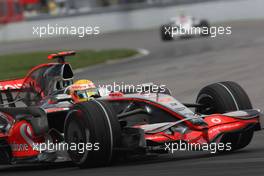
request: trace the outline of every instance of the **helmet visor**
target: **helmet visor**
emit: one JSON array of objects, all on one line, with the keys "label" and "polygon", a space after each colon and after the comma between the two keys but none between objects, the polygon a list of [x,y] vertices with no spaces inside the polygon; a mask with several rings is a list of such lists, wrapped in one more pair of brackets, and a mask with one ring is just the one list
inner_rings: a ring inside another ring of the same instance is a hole
[{"label": "helmet visor", "polygon": [[81,102],[82,101],[86,101],[93,97],[94,96],[98,95],[98,90],[95,88],[89,88],[91,89],[83,90],[79,90],[75,91],[75,93]]}]

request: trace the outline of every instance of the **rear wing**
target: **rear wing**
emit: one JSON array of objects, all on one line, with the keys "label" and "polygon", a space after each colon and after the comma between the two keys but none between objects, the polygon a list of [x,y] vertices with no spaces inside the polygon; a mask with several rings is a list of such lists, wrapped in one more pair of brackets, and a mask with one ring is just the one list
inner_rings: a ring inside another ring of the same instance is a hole
[{"label": "rear wing", "polygon": [[73,56],[77,53],[74,51],[63,51],[65,52],[60,52],[56,54],[51,54],[48,56],[48,60],[57,59],[58,61],[58,63],[65,63],[65,57],[69,56]]}]

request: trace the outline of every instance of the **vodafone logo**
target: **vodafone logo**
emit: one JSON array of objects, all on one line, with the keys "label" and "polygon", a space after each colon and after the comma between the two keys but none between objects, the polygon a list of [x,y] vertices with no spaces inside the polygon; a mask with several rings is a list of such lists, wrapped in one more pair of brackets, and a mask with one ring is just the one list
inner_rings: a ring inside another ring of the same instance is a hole
[{"label": "vodafone logo", "polygon": [[221,119],[217,118],[212,118],[211,121],[213,123],[218,124],[222,122]]}]

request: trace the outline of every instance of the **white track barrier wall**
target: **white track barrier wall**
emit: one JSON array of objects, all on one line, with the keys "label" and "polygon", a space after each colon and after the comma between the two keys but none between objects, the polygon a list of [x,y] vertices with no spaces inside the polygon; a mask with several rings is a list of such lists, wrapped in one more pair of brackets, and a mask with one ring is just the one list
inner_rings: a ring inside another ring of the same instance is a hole
[{"label": "white track barrier wall", "polygon": [[160,26],[162,24],[167,22],[169,18],[174,16],[182,12],[193,15],[198,18],[202,18],[207,19],[211,22],[215,22],[250,19],[264,19],[264,0],[227,0],[225,1],[211,2],[195,4],[191,4],[178,6],[156,7],[138,10],[113,12],[87,15],[72,17],[51,19],[35,21],[28,21],[1,26],[0,27],[0,42],[37,39],[39,37],[33,34],[33,26],[45,26],[48,24],[55,26],[56,24],[60,26],[99,26],[101,34],[102,33],[126,30],[134,30],[152,28]]}]

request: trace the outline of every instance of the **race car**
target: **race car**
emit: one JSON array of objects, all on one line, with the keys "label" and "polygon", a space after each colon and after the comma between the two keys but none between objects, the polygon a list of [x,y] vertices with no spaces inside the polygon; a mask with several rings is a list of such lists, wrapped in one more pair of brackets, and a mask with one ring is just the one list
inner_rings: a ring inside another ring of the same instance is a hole
[{"label": "race car", "polygon": [[[103,96],[93,96],[97,93],[88,94],[90,87],[94,88],[91,82],[79,81],[77,85],[73,83],[73,72],[69,63],[65,62],[65,57],[76,54],[72,52],[63,52],[57,54],[49,55],[50,60],[57,58],[59,62],[39,65],[32,69],[24,79],[5,81],[0,82],[2,86],[1,94],[0,123],[0,164],[8,164],[46,162],[56,162],[71,161],[81,168],[93,167],[109,165],[120,157],[127,156],[170,153],[176,148],[170,147],[180,143],[200,145],[223,144],[221,148],[216,149],[218,153],[234,151],[246,147],[250,142],[255,132],[263,129],[263,115],[259,109],[253,109],[250,101],[246,93],[236,82],[221,82],[205,86],[198,94],[196,102],[191,104],[182,103],[172,96],[170,91],[159,91],[155,92],[150,90],[139,92],[111,92]],[[80,99],[76,102],[69,92],[76,92]],[[87,90],[84,84],[89,83]],[[15,92],[19,93],[14,97],[12,96]]]},{"label": "race car", "polygon": [[191,16],[182,15],[175,17],[171,18],[168,24],[162,25],[160,30],[161,38],[164,41],[169,41],[174,39],[175,38],[183,39],[192,37],[197,36],[203,36],[205,37],[210,36],[210,25],[208,21],[206,20],[200,20],[193,17]]}]

